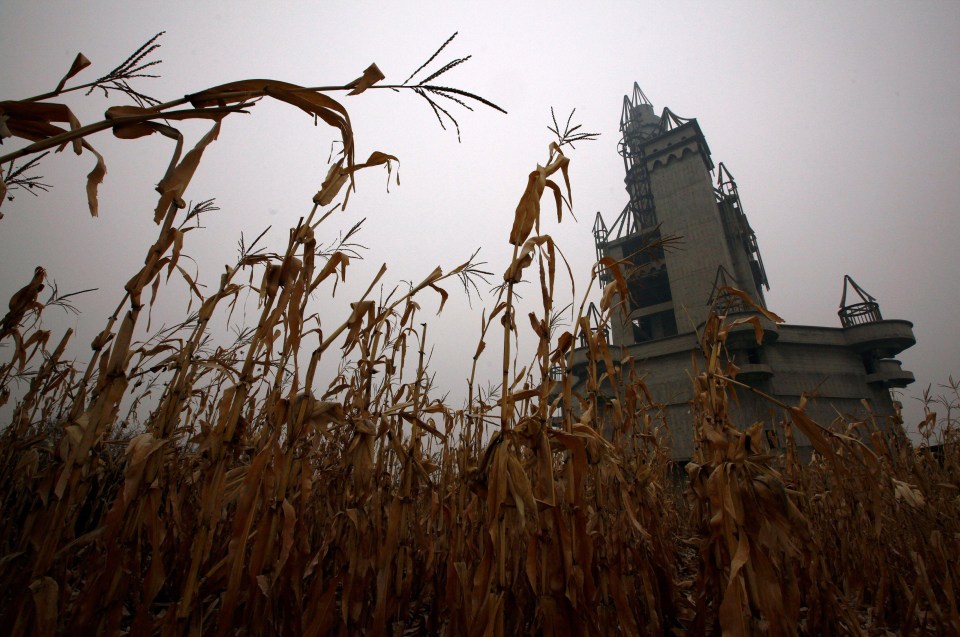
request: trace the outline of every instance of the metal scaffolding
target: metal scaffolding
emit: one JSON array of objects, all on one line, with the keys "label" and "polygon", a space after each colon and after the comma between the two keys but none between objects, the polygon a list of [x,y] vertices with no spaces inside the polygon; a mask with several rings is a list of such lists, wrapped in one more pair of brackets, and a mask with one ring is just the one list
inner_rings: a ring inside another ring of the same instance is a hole
[{"label": "metal scaffolding", "polygon": [[622,138],[618,145],[618,152],[624,158],[625,180],[629,201],[623,210],[609,227],[598,213],[594,226],[594,233],[598,258],[607,242],[617,240],[629,235],[655,230],[658,224],[645,155],[644,146],[650,140],[694,120],[690,118],[679,117],[668,108],[664,108],[660,116],[655,115],[652,104],[635,81],[631,96],[624,95],[620,126]]},{"label": "metal scaffolding", "polygon": [[715,190],[718,205],[728,204],[734,212],[737,226],[735,230],[748,256],[757,291],[762,295],[761,285],[769,291],[770,287],[754,230],[752,228],[743,210],[734,177],[721,161],[718,166],[717,186]]},{"label": "metal scaffolding", "polygon": [[[842,296],[838,315],[844,328],[851,327],[858,325],[882,321],[882,316],[876,299],[859,286],[849,275],[845,275]],[[861,301],[847,304],[847,292],[851,286]]]}]

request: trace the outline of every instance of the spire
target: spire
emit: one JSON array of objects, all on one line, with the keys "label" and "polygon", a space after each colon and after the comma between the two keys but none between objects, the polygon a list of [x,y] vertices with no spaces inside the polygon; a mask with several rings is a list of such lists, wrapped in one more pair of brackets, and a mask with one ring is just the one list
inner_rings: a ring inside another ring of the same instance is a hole
[{"label": "spire", "polygon": [[695,119],[693,118],[685,118],[677,115],[667,107],[665,107],[662,112],[660,119],[659,133],[664,133]]},{"label": "spire", "polygon": [[[600,211],[597,211],[593,227],[593,233],[595,241],[596,255],[597,263],[604,257],[604,251],[609,235],[609,231],[602,217]],[[605,267],[600,270],[599,281],[601,288],[612,278]]]},{"label": "spire", "polygon": [[713,307],[718,313],[732,313],[746,310],[746,305],[743,300],[728,291],[728,288],[735,288],[734,278],[721,263],[717,269],[711,293],[708,300],[707,305]]},{"label": "spire", "polygon": [[736,194],[736,183],[733,176],[723,162],[720,162],[718,166],[717,175],[717,187],[726,195]]},{"label": "spire", "polygon": [[653,114],[653,105],[640,88],[637,82],[634,82],[632,96],[624,95],[622,108],[620,129],[622,133],[630,122],[637,122],[641,124],[650,124],[645,120],[655,119],[657,124],[660,120]]},{"label": "spire", "polygon": [[633,105],[646,104],[652,106],[652,102],[649,100],[640,88],[637,82],[634,82],[633,89],[633,95],[632,99]]}]

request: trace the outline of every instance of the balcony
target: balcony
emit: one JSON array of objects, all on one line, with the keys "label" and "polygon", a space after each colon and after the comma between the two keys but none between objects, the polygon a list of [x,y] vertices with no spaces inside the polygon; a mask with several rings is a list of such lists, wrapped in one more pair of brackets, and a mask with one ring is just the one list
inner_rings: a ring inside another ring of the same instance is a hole
[{"label": "balcony", "polygon": [[903,320],[881,320],[873,322],[854,325],[843,329],[845,337],[850,346],[861,354],[869,354],[877,358],[884,359],[893,357],[917,343],[912,329],[913,323]]},{"label": "balcony", "polygon": [[761,363],[745,363],[740,365],[735,379],[750,385],[751,385],[770,378],[775,374],[769,364]]},{"label": "balcony", "polygon": [[893,359],[876,360],[873,365],[874,372],[867,375],[867,382],[870,384],[881,384],[885,387],[890,388],[902,388],[914,382],[915,378],[912,372],[902,369],[900,361]]}]

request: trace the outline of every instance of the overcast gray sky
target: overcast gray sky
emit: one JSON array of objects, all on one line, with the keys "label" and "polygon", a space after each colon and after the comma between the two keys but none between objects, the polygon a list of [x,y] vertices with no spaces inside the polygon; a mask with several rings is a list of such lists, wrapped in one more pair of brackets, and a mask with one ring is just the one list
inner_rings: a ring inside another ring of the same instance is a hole
[{"label": "overcast gray sky", "polygon": [[[576,107],[576,121],[601,137],[572,151],[573,206],[580,223],[547,221],[543,230],[555,236],[575,270],[580,295],[594,255],[590,228],[597,209],[611,221],[625,205],[622,161],[616,152],[621,99],[637,80],[655,107],[698,119],[717,163],[724,161],[738,181],[744,208],[756,232],[772,287],[767,304],[790,323],[836,325],[842,278],[848,273],[879,300],[885,317],[913,320],[919,344],[899,357],[918,379],[905,399],[912,419],[920,414],[910,397],[960,371],[958,258],[960,193],[960,3],[952,2],[668,2],[416,2],[57,2],[9,0],[0,5],[0,99],[22,98],[52,89],[80,50],[94,63],[78,80],[94,79],[162,29],[161,77],[135,86],[163,101],[231,80],[262,77],[309,85],[344,84],[375,61],[391,81],[401,82],[455,30],[461,34],[437,61],[473,54],[473,59],[444,76],[447,84],[481,94],[509,111],[458,112],[463,141],[440,129],[430,109],[413,95],[379,91],[342,99],[353,119],[359,158],[379,149],[401,158],[401,186],[387,194],[378,169],[362,177],[339,228],[366,216],[367,262],[347,274],[360,287],[387,260],[391,282],[423,278],[436,264],[450,269],[478,248],[499,278],[510,259],[506,238],[527,173],[546,158],[550,106],[563,114]],[[83,180],[92,160],[66,153],[47,159],[41,172],[56,189],[36,199],[23,193],[4,205],[0,231],[0,297],[5,298],[29,279],[35,265],[43,265],[64,291],[100,285],[102,292],[84,298],[78,325],[85,345],[118,300],[122,284],[135,272],[155,234],[150,212],[170,148],[164,138],[122,142],[104,134],[90,140],[106,157],[109,172],[101,189],[101,218],[92,220],[84,209]],[[284,245],[286,228],[307,211],[325,172],[332,136],[286,105],[260,104],[250,116],[230,117],[186,195],[195,201],[215,196],[222,211],[206,220],[206,230],[188,235],[187,247],[207,285],[215,285],[223,263],[233,262],[240,231],[251,237],[272,223],[271,246]],[[455,393],[467,373],[481,318],[455,293],[441,319],[431,323],[435,367]],[[105,107],[127,101],[92,97],[69,102],[84,123],[100,117]],[[495,355],[481,369],[496,375]]]}]

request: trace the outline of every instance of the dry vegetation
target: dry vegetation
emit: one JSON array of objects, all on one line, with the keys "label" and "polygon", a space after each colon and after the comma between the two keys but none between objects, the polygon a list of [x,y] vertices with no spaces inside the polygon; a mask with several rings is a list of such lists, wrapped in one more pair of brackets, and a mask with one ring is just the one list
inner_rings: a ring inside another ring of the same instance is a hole
[{"label": "dry vegetation", "polygon": [[[679,481],[662,441],[663,423],[641,380],[583,317],[566,330],[554,329],[558,250],[539,227],[541,195],[552,190],[558,215],[569,199],[565,145],[577,132],[560,132],[543,165],[531,172],[507,238],[515,249],[475,350],[445,353],[478,359],[485,347],[502,341],[502,391],[492,397],[471,385],[465,407],[445,405],[432,393],[424,353],[428,337],[417,299],[482,275],[472,260],[377,302],[370,298],[382,270],[346,316],[331,316],[323,301],[350,267],[350,251],[324,234],[357,170],[396,161],[382,152],[356,163],[350,118],[331,92],[377,88],[382,76],[374,65],[347,87],[305,88],[277,81],[239,81],[162,104],[134,91],[127,82],[149,68],[153,40],[117,69],[93,83],[64,88],[88,63],[81,56],[54,92],[27,100],[0,102],[7,132],[34,142],[0,158],[7,189],[45,186],[13,163],[67,144],[97,157],[87,190],[93,215],[105,164],[86,138],[106,128],[124,139],[159,133],[176,140],[177,151],[159,185],[155,219],[160,231],[93,347],[90,363],[78,366],[65,358],[70,332],[54,339],[41,323],[44,270],[12,298],[0,329],[0,398],[12,415],[0,434],[0,634],[268,635],[427,634],[459,635],[770,634],[959,634],[960,474],[956,428],[948,421],[936,453],[881,434],[873,423],[836,423],[830,431],[808,420],[801,406],[783,406],[786,450],[766,450],[759,424],[732,422],[726,407],[739,387],[722,348],[730,324],[715,314],[704,329],[702,368],[694,373],[697,455]],[[177,263],[185,242],[184,219],[205,210],[183,206],[183,193],[223,118],[249,109],[262,97],[286,101],[334,128],[344,144],[308,214],[290,229],[287,250],[273,255],[249,246],[205,296]],[[143,323],[160,284],[177,270],[187,279],[200,307],[175,327],[146,335]],[[66,106],[49,101],[73,89],[122,91],[140,105],[111,108],[103,122],[81,127]],[[258,294],[260,317],[234,344],[219,345],[212,335],[246,288]],[[442,121],[455,121],[437,101],[479,102],[468,92],[428,84],[453,61],[422,83],[398,85],[425,97]],[[540,310],[518,318],[512,286],[523,277],[539,282]],[[567,365],[582,333],[589,357],[586,392],[574,395]],[[182,139],[171,121],[208,118],[212,129],[182,157]],[[605,319],[615,310],[622,281],[615,263],[600,263],[614,274],[601,303]],[[510,349],[517,338],[537,338],[536,360],[518,368]],[[791,442],[794,429],[809,437],[817,451],[811,463],[800,463]],[[325,357],[343,361],[335,378],[321,378],[317,365]],[[604,401],[596,391],[607,376],[620,390]]]}]

